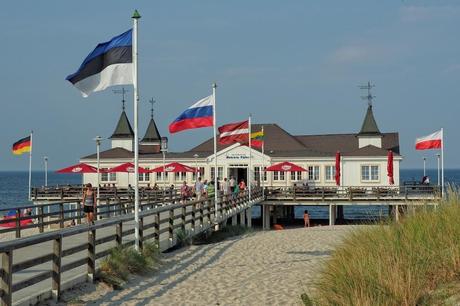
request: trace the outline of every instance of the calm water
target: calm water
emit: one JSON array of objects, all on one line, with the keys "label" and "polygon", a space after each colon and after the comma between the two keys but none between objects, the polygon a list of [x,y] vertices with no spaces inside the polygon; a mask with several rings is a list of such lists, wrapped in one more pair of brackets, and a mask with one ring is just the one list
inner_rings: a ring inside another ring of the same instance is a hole
[{"label": "calm water", "polygon": [[[27,199],[28,195],[28,172],[0,172],[0,208],[7,208],[30,204]],[[370,207],[364,206],[362,207],[345,207],[344,214],[347,219],[364,219],[372,216],[387,215],[387,207]],[[81,175],[75,174],[57,174],[53,172],[48,172],[48,186],[52,186],[70,184],[80,184],[82,179]],[[401,181],[411,181],[413,180],[420,181],[424,170],[414,169],[400,171]],[[308,209],[313,219],[328,219],[328,207],[314,207],[310,206]],[[445,171],[446,182],[460,185],[460,169],[450,169]],[[44,186],[44,172],[32,172],[32,186]],[[437,184],[437,171],[429,169],[426,174],[430,177],[431,183]],[[303,218],[303,212],[306,208],[298,206],[295,211],[297,218]],[[255,217],[260,214],[258,208],[253,213]]]}]

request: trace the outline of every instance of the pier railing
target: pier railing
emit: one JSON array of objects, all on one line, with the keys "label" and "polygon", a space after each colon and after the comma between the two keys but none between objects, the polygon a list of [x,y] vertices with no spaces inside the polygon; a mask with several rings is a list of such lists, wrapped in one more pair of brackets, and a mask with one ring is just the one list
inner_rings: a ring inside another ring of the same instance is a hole
[{"label": "pier railing", "polygon": [[[44,232],[46,228],[63,228],[67,226],[72,222],[76,224],[81,224],[84,214],[80,199],[82,194],[80,190],[78,197],[75,195],[76,200],[58,201],[47,203],[10,208],[0,209],[0,216],[15,211],[14,215],[8,217],[0,220],[0,235],[11,232],[15,232],[15,237],[20,239],[22,230],[33,229],[38,229],[39,234]],[[95,214],[100,219],[131,213],[134,209],[133,196],[128,196],[124,198],[110,197],[103,195],[99,199]],[[168,189],[163,192],[154,190],[140,194],[140,210],[152,209],[157,206],[174,203],[180,200],[179,193],[176,189]],[[23,213],[30,209],[30,215]]]},{"label": "pier railing", "polygon": [[[11,305],[13,301],[13,294],[19,291],[49,280],[48,289],[56,299],[59,299],[62,287],[64,273],[77,268],[86,267],[78,272],[82,274],[86,273],[89,278],[94,280],[97,260],[109,254],[111,249],[116,246],[128,246],[134,244],[133,213],[99,221],[94,225],[82,225],[5,242],[0,244],[1,267],[0,274],[0,297],[1,305]],[[176,243],[177,235],[177,230],[189,230],[192,235],[200,233],[214,227],[215,224],[223,223],[229,218],[248,210],[255,201],[261,200],[262,189],[255,189],[252,193],[252,201],[249,201],[249,196],[247,192],[242,192],[238,197],[220,196],[217,203],[218,219],[214,220],[215,207],[214,199],[207,199],[163,206],[139,212],[140,223],[139,238],[141,249],[146,240],[152,240],[161,250],[172,246]],[[40,245],[40,250],[29,255],[26,259],[18,262],[17,257],[19,251],[27,252],[24,248]],[[78,237],[87,232],[87,238],[79,241]],[[72,243],[70,247],[65,247],[64,241]],[[103,238],[95,235],[100,232],[104,233]],[[146,203],[151,205],[155,203]],[[113,244],[107,247],[109,243]]]},{"label": "pier railing", "polygon": [[413,186],[399,186],[371,187],[355,186],[321,187],[304,186],[282,187],[266,187],[264,192],[266,200],[292,200],[315,201],[375,201],[398,200],[408,201],[409,200],[439,199],[441,196],[441,191],[440,186],[430,185],[415,185]]}]

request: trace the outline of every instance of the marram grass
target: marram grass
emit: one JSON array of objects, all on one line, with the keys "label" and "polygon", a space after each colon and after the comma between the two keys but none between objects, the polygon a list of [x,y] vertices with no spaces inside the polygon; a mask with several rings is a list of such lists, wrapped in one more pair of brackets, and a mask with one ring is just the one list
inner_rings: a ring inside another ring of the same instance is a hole
[{"label": "marram grass", "polygon": [[377,225],[358,229],[346,238],[342,246],[337,249],[327,263],[315,287],[313,304],[326,305],[428,305],[426,301],[430,300],[430,296],[436,288],[445,284],[459,279],[460,273],[460,201],[457,192],[451,189],[447,200],[442,203],[436,210],[426,207],[420,207],[415,213],[402,219],[400,223],[391,223],[387,225]]}]

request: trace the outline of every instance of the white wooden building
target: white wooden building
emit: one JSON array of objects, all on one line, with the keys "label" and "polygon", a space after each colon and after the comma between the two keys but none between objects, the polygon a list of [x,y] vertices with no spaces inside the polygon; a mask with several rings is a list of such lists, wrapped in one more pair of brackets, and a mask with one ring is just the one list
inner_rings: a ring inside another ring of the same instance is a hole
[{"label": "white wooden building", "polygon": [[[252,184],[261,184],[262,178],[264,186],[291,186],[295,183],[306,183],[310,186],[335,186],[335,155],[338,150],[342,155],[341,170],[341,186],[389,186],[387,174],[387,159],[388,149],[394,152],[394,181],[396,186],[400,184],[399,175],[400,163],[402,159],[399,148],[399,133],[381,133],[374,118],[372,105],[369,105],[359,133],[316,135],[292,135],[274,123],[266,124],[252,124],[252,131],[259,131],[263,125],[265,134],[265,150],[263,155],[260,149],[252,149]],[[126,162],[133,162],[133,132],[124,110],[111,138],[111,149],[100,153],[100,168],[110,168]],[[217,159],[219,179],[234,177],[238,180],[243,179],[247,182],[248,173],[249,147],[237,144],[224,146],[218,145]],[[214,168],[213,140],[210,139],[185,152],[168,152],[165,156],[166,163],[177,162],[200,168],[202,179],[213,180]],[[152,116],[145,135],[140,144],[139,159],[140,166],[150,169],[163,165],[163,157],[160,151],[161,137]],[[180,185],[184,180],[191,184],[196,178],[193,173],[182,173],[166,175],[153,173],[140,175],[140,186],[144,186],[157,184],[161,186]],[[134,174],[119,173],[115,174],[101,174],[100,183],[125,187],[134,182]],[[290,161],[308,170],[302,173],[264,172],[263,168],[282,161]],[[96,153],[82,158],[81,162],[96,166]],[[84,181],[95,185],[97,181],[97,174],[84,174]]]}]

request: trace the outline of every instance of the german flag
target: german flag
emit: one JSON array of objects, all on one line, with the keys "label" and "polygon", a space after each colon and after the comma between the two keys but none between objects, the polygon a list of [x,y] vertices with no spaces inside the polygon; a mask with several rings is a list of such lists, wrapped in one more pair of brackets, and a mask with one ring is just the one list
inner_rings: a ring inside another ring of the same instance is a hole
[{"label": "german flag", "polygon": [[32,151],[31,150],[31,136],[29,136],[22,139],[21,139],[13,144],[12,149],[13,154],[18,155],[20,155],[24,153]]}]

